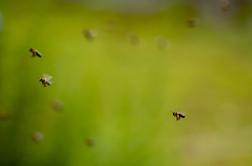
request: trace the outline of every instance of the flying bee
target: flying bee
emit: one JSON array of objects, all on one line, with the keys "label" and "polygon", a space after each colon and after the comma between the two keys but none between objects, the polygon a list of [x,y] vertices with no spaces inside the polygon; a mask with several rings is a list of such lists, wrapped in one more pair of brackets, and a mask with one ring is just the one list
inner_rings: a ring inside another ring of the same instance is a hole
[{"label": "flying bee", "polygon": [[85,140],[85,144],[90,147],[91,147],[95,145],[95,143],[94,139],[90,138],[86,138]]},{"label": "flying bee", "polygon": [[231,5],[229,0],[220,0],[221,10],[224,12],[226,12],[230,10]]},{"label": "flying bee", "polygon": [[42,76],[39,81],[43,84],[44,87],[50,86],[52,83],[51,79],[52,81],[52,76],[45,74],[43,75]]},{"label": "flying bee", "polygon": [[63,102],[57,99],[56,99],[52,101],[51,106],[54,111],[59,112],[63,110],[64,104]]},{"label": "flying bee", "polygon": [[198,20],[195,18],[191,17],[189,18],[188,18],[186,22],[187,22],[187,26],[190,28],[193,28],[197,26],[198,24]]},{"label": "flying bee", "polygon": [[96,36],[96,32],[94,30],[90,29],[84,29],[86,30],[82,30],[84,31],[82,32],[85,38],[89,41],[93,41]]},{"label": "flying bee", "polygon": [[4,111],[0,111],[0,121],[5,121],[9,119],[10,118],[10,114],[9,113]]},{"label": "flying bee", "polygon": [[128,41],[133,45],[139,45],[140,41],[140,38],[134,33],[129,33],[127,37],[128,37]]},{"label": "flying bee", "polygon": [[40,58],[42,57],[42,55],[37,49],[31,48],[28,50],[32,53],[32,57],[36,57],[36,56]]},{"label": "flying bee", "polygon": [[163,50],[167,48],[168,44],[168,42],[166,38],[162,36],[158,36],[156,39],[157,45],[160,50]]},{"label": "flying bee", "polygon": [[43,133],[38,131],[36,133],[35,131],[32,135],[32,139],[35,143],[39,143],[43,141],[44,137]]},{"label": "flying bee", "polygon": [[186,117],[184,113],[180,112],[173,112],[173,116],[176,117],[176,120],[180,120],[180,118],[185,118]]}]

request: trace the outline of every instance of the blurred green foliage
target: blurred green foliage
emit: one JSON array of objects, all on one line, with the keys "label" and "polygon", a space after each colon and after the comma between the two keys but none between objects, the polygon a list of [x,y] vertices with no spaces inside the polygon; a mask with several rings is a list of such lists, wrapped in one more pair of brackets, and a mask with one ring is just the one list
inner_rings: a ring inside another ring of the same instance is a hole
[{"label": "blurred green foliage", "polygon": [[[226,13],[220,15],[221,19],[215,22],[206,21],[195,9],[182,5],[175,5],[155,14],[131,15],[109,11],[94,11],[77,4],[50,0],[46,1],[0,1],[0,8],[4,23],[3,30],[0,34],[0,166],[54,165],[77,166],[87,165],[118,166],[165,166],[170,165],[201,166],[220,165],[225,166],[252,165],[252,148],[251,144],[252,134],[251,106],[252,90],[252,60],[251,51],[252,35],[251,24],[239,26],[227,20]],[[53,76],[53,84],[45,89],[39,82],[40,76],[46,73]],[[172,116],[172,111],[181,111],[187,113],[187,118],[177,121]],[[33,46],[45,55],[40,59],[31,57],[29,50]],[[86,39],[82,31],[87,29],[93,30],[96,35],[92,41]],[[195,27],[187,27],[187,20],[194,16],[198,21]],[[157,40],[160,37],[168,40],[164,47],[159,48]],[[139,41],[130,43],[130,34],[134,34]]]}]

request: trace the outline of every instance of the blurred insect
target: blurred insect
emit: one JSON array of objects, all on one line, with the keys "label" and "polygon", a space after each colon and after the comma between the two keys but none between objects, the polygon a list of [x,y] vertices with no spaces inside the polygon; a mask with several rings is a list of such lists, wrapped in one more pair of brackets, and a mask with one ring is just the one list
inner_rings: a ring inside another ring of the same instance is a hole
[{"label": "blurred insect", "polygon": [[116,29],[116,21],[112,19],[108,19],[106,22],[105,26],[105,30],[109,32],[114,32]]},{"label": "blurred insect", "polygon": [[32,57],[36,57],[36,56],[40,58],[42,57],[42,55],[37,49],[31,48],[28,50],[32,53]]},{"label": "blurred insect", "polygon": [[138,45],[140,43],[140,39],[139,38],[136,34],[132,33],[129,33],[128,35],[128,39],[131,44],[134,45]]},{"label": "blurred insect", "polygon": [[44,137],[43,133],[36,131],[38,132],[34,132],[32,135],[32,140],[36,143],[41,143],[39,142],[43,141]]},{"label": "blurred insect", "polygon": [[4,23],[3,17],[0,11],[0,32],[2,32],[3,31]]},{"label": "blurred insect", "polygon": [[230,0],[220,0],[221,8],[222,11],[225,12],[229,11],[230,9]]},{"label": "blurred insect", "polygon": [[0,121],[4,121],[8,120],[10,116],[8,112],[2,111],[0,111]]},{"label": "blurred insect", "polygon": [[42,76],[39,81],[43,84],[44,87],[50,86],[52,83],[51,79],[52,81],[52,76],[45,74],[43,75]]},{"label": "blurred insect", "polygon": [[158,36],[156,39],[157,45],[160,50],[164,50],[165,49],[168,47],[168,42],[166,38],[162,36]]},{"label": "blurred insect", "polygon": [[94,30],[88,29],[84,29],[86,30],[82,30],[84,31],[82,32],[85,38],[89,41],[93,41],[96,36],[96,34]]},{"label": "blurred insect", "polygon": [[173,112],[173,116],[176,117],[176,120],[180,120],[180,118],[185,118],[186,117],[184,113],[180,112]]},{"label": "blurred insect", "polygon": [[94,146],[95,145],[95,141],[91,138],[86,138],[85,140],[85,144],[90,147]]},{"label": "blurred insect", "polygon": [[61,101],[57,99],[56,99],[52,101],[51,106],[54,111],[58,112],[62,110],[64,106],[64,103]]},{"label": "blurred insect", "polygon": [[198,22],[196,19],[191,17],[192,18],[188,18],[187,21],[187,25],[189,28],[193,28],[197,26]]}]

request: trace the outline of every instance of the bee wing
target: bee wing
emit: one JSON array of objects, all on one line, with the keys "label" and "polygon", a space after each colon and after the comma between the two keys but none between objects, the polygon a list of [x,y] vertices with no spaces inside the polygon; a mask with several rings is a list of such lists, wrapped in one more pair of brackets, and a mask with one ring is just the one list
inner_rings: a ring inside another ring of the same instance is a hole
[{"label": "bee wing", "polygon": [[47,77],[47,81],[50,86],[53,82],[52,81],[52,79],[53,77],[49,75]]},{"label": "bee wing", "polygon": [[53,77],[49,75],[47,76],[49,77],[47,77],[49,81],[50,83]]},{"label": "bee wing", "polygon": [[47,74],[43,74],[42,77],[42,78],[49,79],[47,80],[52,79],[52,76]]},{"label": "bee wing", "polygon": [[52,83],[51,79],[50,81],[49,79],[48,84],[51,85]]},{"label": "bee wing", "polygon": [[185,118],[186,115],[182,112],[177,112],[177,113],[180,117]]},{"label": "bee wing", "polygon": [[38,51],[36,51],[35,54],[39,57],[41,58],[42,56],[42,54]]}]

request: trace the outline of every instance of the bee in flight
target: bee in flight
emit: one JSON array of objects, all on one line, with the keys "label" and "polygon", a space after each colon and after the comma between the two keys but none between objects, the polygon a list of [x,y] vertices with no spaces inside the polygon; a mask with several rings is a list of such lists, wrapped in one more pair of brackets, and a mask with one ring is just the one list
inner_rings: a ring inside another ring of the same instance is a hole
[{"label": "bee in flight", "polygon": [[42,57],[42,55],[37,49],[31,48],[28,50],[32,53],[32,57],[36,57],[36,56],[40,58]]},{"label": "bee in flight", "polygon": [[45,74],[43,75],[42,76],[39,81],[43,84],[44,87],[50,86],[52,83],[51,79],[52,81],[52,76]]},{"label": "bee in flight", "polygon": [[94,139],[90,138],[86,138],[85,140],[85,144],[90,147],[91,147],[95,145],[95,143]]},{"label": "bee in flight", "polygon": [[39,143],[43,141],[44,137],[43,133],[42,133],[38,131],[36,133],[35,131],[32,135],[32,139],[35,143]]},{"label": "bee in flight", "polygon": [[230,5],[230,0],[220,0],[221,10],[224,12],[226,12],[230,10],[231,4]]},{"label": "bee in flight", "polygon": [[173,112],[173,116],[176,117],[176,120],[180,120],[180,118],[185,118],[186,117],[184,113],[180,112]]},{"label": "bee in flight", "polygon": [[90,29],[84,29],[86,30],[82,30],[84,31],[82,32],[85,38],[89,41],[93,41],[96,36],[96,32],[94,30]]},{"label": "bee in flight", "polygon": [[188,17],[187,24],[189,28],[193,28],[197,26],[198,24],[198,20],[196,18],[190,17],[189,19]]}]

